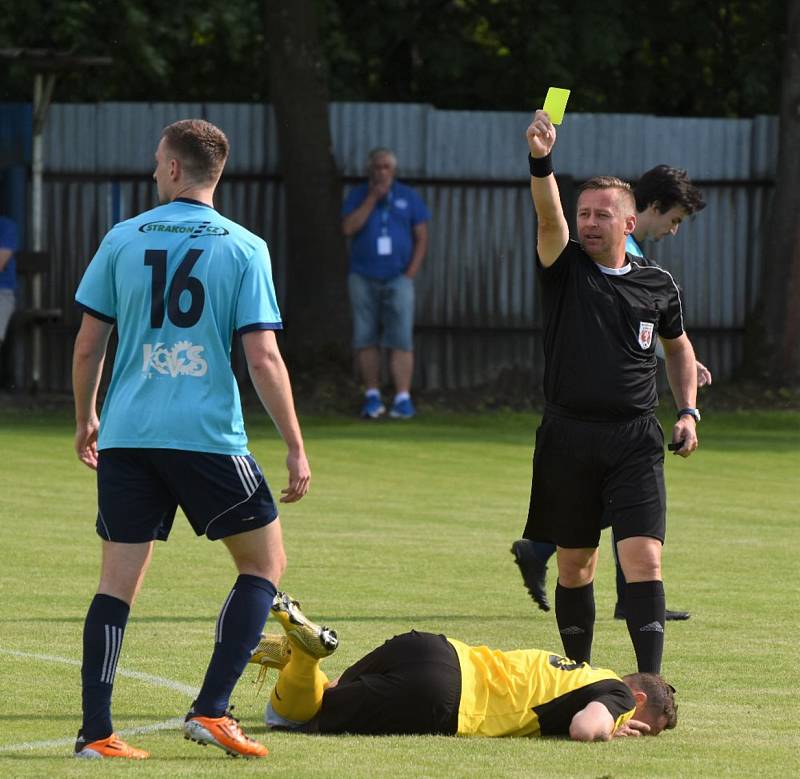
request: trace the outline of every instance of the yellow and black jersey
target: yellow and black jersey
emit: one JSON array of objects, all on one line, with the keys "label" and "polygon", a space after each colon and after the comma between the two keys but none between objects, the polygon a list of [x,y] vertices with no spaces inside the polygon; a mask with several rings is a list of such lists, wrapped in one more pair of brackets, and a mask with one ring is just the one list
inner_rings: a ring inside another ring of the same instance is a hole
[{"label": "yellow and black jersey", "polygon": [[458,656],[461,672],[461,692],[458,715],[458,735],[473,735],[493,737],[510,736],[567,735],[574,715],[594,700],[603,703],[615,719],[615,729],[632,717],[635,709],[635,700],[628,686],[612,671],[593,667],[586,663],[577,663],[553,653],[537,650],[498,651],[484,646],[472,647],[448,637]]}]

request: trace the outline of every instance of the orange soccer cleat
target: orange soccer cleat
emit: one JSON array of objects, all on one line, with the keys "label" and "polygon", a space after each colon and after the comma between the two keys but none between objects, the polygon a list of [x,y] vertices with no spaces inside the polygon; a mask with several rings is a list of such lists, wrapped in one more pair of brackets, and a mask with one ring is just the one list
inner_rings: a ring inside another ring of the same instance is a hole
[{"label": "orange soccer cleat", "polygon": [[194,714],[192,709],[186,716],[183,726],[184,737],[203,745],[210,744],[224,750],[229,755],[233,757],[266,757],[268,753],[267,748],[255,740],[245,735],[237,719],[230,714],[230,710],[220,717],[207,717]]},{"label": "orange soccer cleat", "polygon": [[150,757],[147,751],[132,747],[113,733],[106,738],[87,742],[80,731],[75,744],[74,756],[80,758],[98,759],[107,758],[124,758],[140,760]]}]

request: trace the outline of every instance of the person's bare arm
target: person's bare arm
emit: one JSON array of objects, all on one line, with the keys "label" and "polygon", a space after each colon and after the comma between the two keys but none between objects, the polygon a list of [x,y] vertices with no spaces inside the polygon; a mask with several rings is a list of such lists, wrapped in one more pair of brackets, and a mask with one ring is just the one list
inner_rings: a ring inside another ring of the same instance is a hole
[{"label": "person's bare arm", "polygon": [[696,362],[697,374],[697,384],[698,388],[710,385],[712,384],[713,377],[709,369],[699,361]]},{"label": "person's bare arm", "polygon": [[599,741],[609,741],[613,734],[615,721],[607,707],[598,701],[593,701],[574,715],[570,724],[569,733],[571,739],[584,742]]},{"label": "person's bare arm", "polygon": [[[661,339],[665,353],[667,375],[677,409],[696,407],[697,390],[697,365],[694,351],[688,336],[684,333],[676,339]],[[695,418],[685,414],[674,425],[672,433],[672,441],[676,443],[682,441],[684,445],[675,453],[683,457],[688,457],[698,446]]]},{"label": "person's bare arm", "polygon": [[612,736],[613,738],[626,737],[636,737],[649,734],[651,730],[650,726],[646,723],[635,719],[630,719],[615,730]]},{"label": "person's bare arm", "polygon": [[[712,384],[713,377],[709,369],[699,361],[696,361],[697,381],[697,386],[698,388],[710,385]],[[659,339],[656,343],[655,352],[657,358],[665,361],[666,357],[663,345]]]},{"label": "person's bare arm", "polygon": [[370,182],[367,194],[361,205],[342,219],[342,231],[346,237],[351,237],[361,230],[378,202],[387,195],[391,187],[391,184],[384,185],[372,182]]},{"label": "person's bare arm", "polygon": [[411,260],[404,274],[412,279],[416,276],[422,264],[427,252],[428,240],[428,228],[427,223],[421,223],[413,226],[413,251]]},{"label": "person's bare arm", "polygon": [[82,319],[81,326],[74,345],[72,376],[76,423],[74,446],[78,458],[91,469],[97,470],[97,436],[99,429],[99,421],[96,410],[97,393],[101,377],[108,341],[114,325],[84,313]]},{"label": "person's bare arm", "polygon": [[12,249],[0,247],[0,272],[2,272],[11,259],[14,253]]},{"label": "person's bare arm", "polygon": [[310,469],[305,452],[300,426],[296,415],[288,372],[279,350],[275,334],[273,330],[260,330],[246,333],[241,337],[250,376],[259,398],[275,424],[288,449],[286,463],[289,474],[289,484],[282,492],[281,502],[286,503],[298,501],[308,492],[310,480]]},{"label": "person's bare arm", "polygon": [[646,723],[631,719],[615,730],[615,720],[604,704],[598,701],[593,701],[574,715],[570,725],[569,735],[571,739],[584,742],[601,741],[609,741],[612,737],[635,736],[644,735],[650,731],[650,727]]},{"label": "person's bare arm", "polygon": [[[542,177],[531,176],[531,193],[537,216],[538,229],[537,234],[537,251],[542,265],[548,267],[553,264],[563,251],[569,240],[569,229],[561,204],[558,188],[554,173]],[[538,109],[526,132],[526,136],[530,153],[533,158],[544,158],[551,152],[556,140],[556,131],[545,112]]]}]

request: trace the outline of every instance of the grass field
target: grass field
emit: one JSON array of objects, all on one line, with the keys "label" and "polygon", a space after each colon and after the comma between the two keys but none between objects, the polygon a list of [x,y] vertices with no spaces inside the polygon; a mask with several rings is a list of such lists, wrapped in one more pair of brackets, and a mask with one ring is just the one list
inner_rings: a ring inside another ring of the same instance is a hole
[{"label": "grass field", "polygon": [[[160,544],[129,625],[117,676],[114,710],[117,730],[149,729],[128,739],[154,755],[147,763],[73,761],[69,756],[80,719],[79,666],[82,622],[97,579],[99,542],[94,532],[95,478],[72,454],[70,412],[0,412],[0,443],[5,459],[0,477],[0,691],[5,710],[0,715],[0,775],[6,778],[132,774],[144,777],[208,777],[261,774],[284,777],[719,777],[789,776],[797,772],[798,673],[798,494],[800,490],[800,414],[778,412],[717,414],[702,421],[700,451],[688,461],[668,457],[669,517],[665,572],[668,605],[693,611],[690,622],[668,624],[663,672],[679,691],[679,728],[658,738],[585,745],[564,740],[319,737],[266,734],[261,717],[272,676],[259,696],[249,668],[233,697],[246,729],[270,747],[266,761],[244,763],[182,740],[176,727],[201,679],[212,646],[214,622],[235,575],[222,546],[196,538],[179,516],[169,544]],[[500,648],[531,646],[561,650],[553,615],[534,610],[509,553],[510,542],[519,536],[526,513],[535,416],[500,413],[480,416],[429,415],[407,423],[367,423],[346,419],[308,419],[303,423],[314,476],[311,494],[282,513],[290,565],[281,587],[299,597],[310,616],[339,629],[340,650],[325,663],[331,677],[386,637],[414,627]],[[624,673],[635,668],[625,624],[612,620],[613,584],[609,542],[603,538],[596,593],[599,602],[593,661]],[[284,485],[283,450],[268,422],[253,412],[248,418],[252,449],[277,492]]]}]

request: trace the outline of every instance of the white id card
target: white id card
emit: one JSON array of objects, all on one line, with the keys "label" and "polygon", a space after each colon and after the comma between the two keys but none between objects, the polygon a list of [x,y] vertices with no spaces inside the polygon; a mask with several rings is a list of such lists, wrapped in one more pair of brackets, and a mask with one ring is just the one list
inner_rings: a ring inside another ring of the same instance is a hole
[{"label": "white id card", "polygon": [[377,238],[377,251],[378,255],[382,256],[391,255],[392,251],[392,244],[391,237],[387,235],[382,235]]}]

